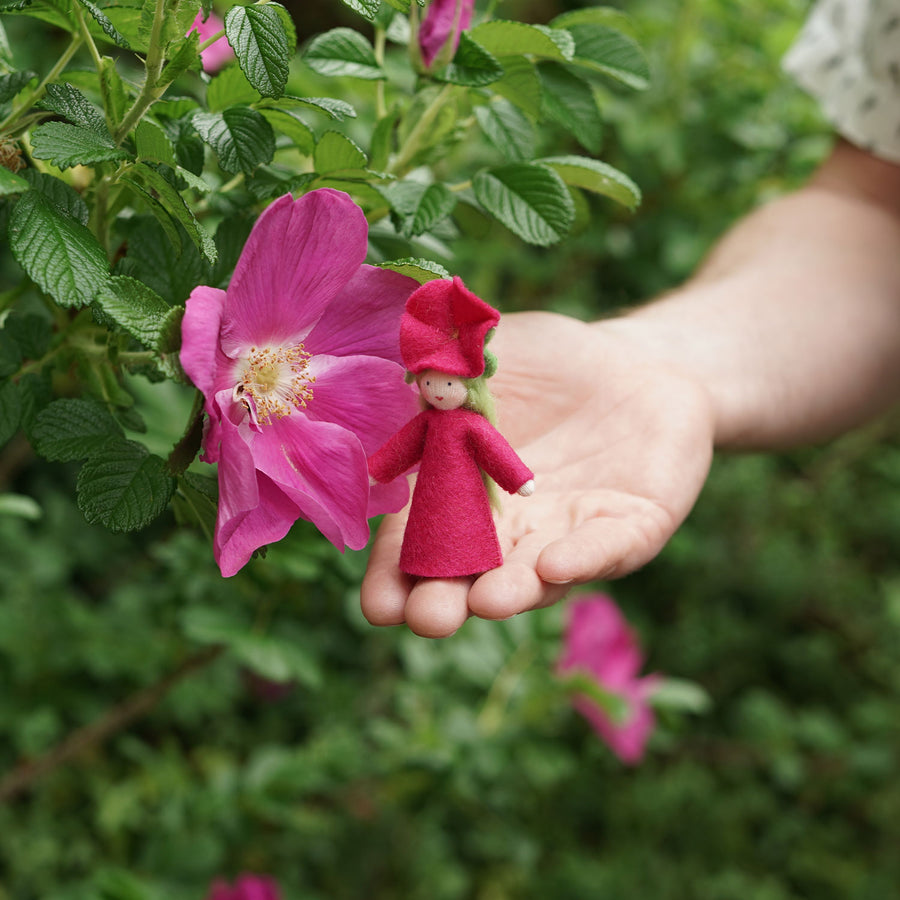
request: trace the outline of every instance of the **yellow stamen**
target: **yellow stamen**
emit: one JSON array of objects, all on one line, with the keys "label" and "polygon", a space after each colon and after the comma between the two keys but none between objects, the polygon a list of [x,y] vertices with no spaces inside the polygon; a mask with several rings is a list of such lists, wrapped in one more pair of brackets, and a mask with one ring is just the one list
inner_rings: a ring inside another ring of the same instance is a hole
[{"label": "yellow stamen", "polygon": [[252,347],[248,357],[242,360],[237,373],[238,381],[234,389],[234,398],[243,403],[260,424],[268,424],[273,417],[280,419],[291,414],[296,409],[305,408],[313,396],[312,388],[316,377],[308,373],[310,356],[300,343],[294,347],[260,348]]}]

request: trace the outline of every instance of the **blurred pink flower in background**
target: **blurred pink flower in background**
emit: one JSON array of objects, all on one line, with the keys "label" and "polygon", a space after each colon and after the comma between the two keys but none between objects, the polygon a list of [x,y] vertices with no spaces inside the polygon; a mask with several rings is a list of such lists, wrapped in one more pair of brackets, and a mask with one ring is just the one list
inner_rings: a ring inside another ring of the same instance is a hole
[{"label": "blurred pink flower in background", "polygon": [[366,459],[417,412],[415,392],[405,382],[399,347],[399,324],[406,300],[418,282],[394,272],[365,264],[368,228],[364,214],[346,193],[322,188],[295,200],[286,194],[263,212],[246,242],[227,291],[207,286],[196,287],[188,300],[182,326],[181,362],[187,375],[204,394],[208,423],[203,442],[205,462],[218,463],[219,500],[213,552],[224,576],[234,575],[260,546],[282,539],[299,517],[310,521],[338,548],[362,549],[369,537],[368,517],[401,509],[409,495],[406,478],[370,488]]},{"label": "blurred pink flower in background", "polygon": [[[236,57],[226,38],[223,36],[201,52],[201,60],[204,71],[211,74],[216,72]],[[201,43],[213,37],[224,29],[224,21],[213,12],[204,20],[202,10],[197,15],[187,33],[198,32]]]},{"label": "blurred pink flower in background", "polygon": [[558,665],[559,675],[581,674],[595,681],[600,690],[624,701],[628,707],[622,722],[615,721],[595,700],[582,693],[573,697],[573,705],[589,722],[618,757],[625,763],[635,764],[641,760],[647,740],[655,725],[655,718],[648,701],[660,679],[656,676],[639,677],[643,656],[634,634],[614,601],[606,595],[597,594],[579,598],[570,604],[563,653]]},{"label": "blurred pink flower in background", "polygon": [[442,64],[450,61],[455,53],[460,41],[460,34],[471,26],[474,9],[474,0],[432,0],[419,30],[418,39],[419,47],[425,67],[430,68],[440,54]]},{"label": "blurred pink flower in background", "polygon": [[281,900],[281,894],[277,884],[271,877],[244,873],[234,882],[233,886],[220,879],[213,882],[205,900]]}]

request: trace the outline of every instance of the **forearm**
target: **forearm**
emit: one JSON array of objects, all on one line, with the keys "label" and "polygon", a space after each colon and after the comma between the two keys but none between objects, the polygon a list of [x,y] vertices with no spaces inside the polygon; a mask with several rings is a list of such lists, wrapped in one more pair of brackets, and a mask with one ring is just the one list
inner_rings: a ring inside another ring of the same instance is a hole
[{"label": "forearm", "polygon": [[821,439],[848,429],[888,408],[900,395],[900,168],[878,161],[842,144],[808,186],[755,212],[726,235],[694,279],[678,291],[619,320],[599,324],[641,345],[643,353],[706,386],[715,415],[717,445],[737,447],[774,447]]}]

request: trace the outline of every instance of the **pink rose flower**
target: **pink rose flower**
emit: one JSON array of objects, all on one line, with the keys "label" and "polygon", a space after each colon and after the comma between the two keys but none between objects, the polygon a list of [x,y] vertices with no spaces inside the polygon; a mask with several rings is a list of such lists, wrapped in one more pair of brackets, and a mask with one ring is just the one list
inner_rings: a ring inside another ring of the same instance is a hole
[{"label": "pink rose flower", "polygon": [[369,489],[366,459],[417,412],[415,393],[405,382],[399,347],[399,322],[407,297],[418,284],[412,279],[362,263],[367,251],[367,223],[362,210],[343,192],[322,188],[295,200],[285,194],[261,215],[248,238],[227,291],[201,285],[192,291],[184,315],[180,358],[185,372],[203,393],[208,420],[201,459],[218,465],[219,503],[213,550],[223,575],[234,575],[260,546],[282,539],[298,517],[310,520],[336,547],[361,549],[369,538],[368,517],[400,509],[409,497],[405,478]]},{"label": "pink rose flower", "polygon": [[425,67],[430,68],[440,53],[442,63],[450,61],[455,53],[460,41],[460,34],[471,26],[474,9],[474,0],[432,0],[419,30],[418,39],[419,47]]},{"label": "pink rose flower", "polygon": [[[211,74],[218,71],[235,58],[234,52],[226,38],[222,36],[208,47],[201,51],[201,60],[204,71]],[[197,14],[187,34],[198,31],[200,42],[202,43],[224,30],[224,21],[212,11],[204,21],[202,11]]]},{"label": "pink rose flower", "polygon": [[577,695],[572,703],[624,763],[635,764],[641,760],[647,740],[654,726],[655,718],[648,700],[659,680],[656,676],[637,677],[644,660],[641,651],[632,631],[614,601],[607,596],[598,594],[584,597],[571,602],[564,642],[564,651],[558,665],[558,674],[579,673],[593,679],[603,691],[621,698],[628,705],[624,721],[617,722],[593,700],[583,694]]},{"label": "pink rose flower", "polygon": [[232,886],[220,879],[213,882],[205,900],[281,900],[281,894],[277,883],[270,877],[245,873],[239,876]]}]

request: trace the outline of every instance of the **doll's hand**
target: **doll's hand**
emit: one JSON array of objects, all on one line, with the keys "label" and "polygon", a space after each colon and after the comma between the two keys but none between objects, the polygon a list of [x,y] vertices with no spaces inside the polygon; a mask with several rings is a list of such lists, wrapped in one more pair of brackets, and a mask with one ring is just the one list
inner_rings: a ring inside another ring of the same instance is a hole
[{"label": "doll's hand", "polygon": [[533,495],[535,488],[535,483],[534,479],[530,479],[517,490],[517,494],[521,496],[526,497]]},{"label": "doll's hand", "polygon": [[500,429],[541,483],[541,491],[527,501],[516,496],[504,498],[498,528],[505,564],[476,578],[418,580],[402,574],[397,567],[406,514],[386,517],[375,540],[361,595],[363,612],[373,625],[406,624],[418,634],[435,637],[451,635],[471,614],[499,620],[558,601],[574,583],[619,577],[644,565],[659,552],[692,507],[708,472],[712,451],[713,419],[706,389],[651,360],[639,345],[621,336],[613,323],[588,324],[550,313],[527,313],[505,316],[490,347],[500,358],[499,372],[490,382],[498,405]]}]

